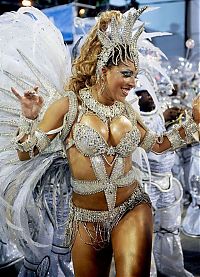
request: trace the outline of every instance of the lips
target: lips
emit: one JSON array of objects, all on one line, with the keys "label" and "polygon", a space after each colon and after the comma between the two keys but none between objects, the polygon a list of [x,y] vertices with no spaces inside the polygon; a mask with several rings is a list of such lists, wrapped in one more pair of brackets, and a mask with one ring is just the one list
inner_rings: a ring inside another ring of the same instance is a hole
[{"label": "lips", "polygon": [[130,91],[130,87],[129,89],[123,88],[122,89],[123,94],[125,97],[128,96],[128,95]]}]

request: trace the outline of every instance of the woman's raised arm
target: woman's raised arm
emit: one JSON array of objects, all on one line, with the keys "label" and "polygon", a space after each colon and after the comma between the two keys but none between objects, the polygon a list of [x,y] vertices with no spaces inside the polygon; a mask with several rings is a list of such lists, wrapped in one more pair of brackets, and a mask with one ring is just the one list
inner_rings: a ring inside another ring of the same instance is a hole
[{"label": "woman's raised arm", "polygon": [[51,105],[49,107],[40,122],[38,118],[43,105],[43,99],[38,93],[38,88],[36,88],[32,91],[26,91],[22,96],[12,87],[12,92],[18,99],[20,101],[22,114],[21,115],[18,133],[14,140],[18,154],[20,160],[27,160],[41,152],[47,147],[49,146],[51,140],[54,139],[57,133],[51,134],[47,134],[49,131],[54,130],[62,126],[64,117],[67,112],[69,107],[68,102],[68,98],[64,97],[56,101]]}]

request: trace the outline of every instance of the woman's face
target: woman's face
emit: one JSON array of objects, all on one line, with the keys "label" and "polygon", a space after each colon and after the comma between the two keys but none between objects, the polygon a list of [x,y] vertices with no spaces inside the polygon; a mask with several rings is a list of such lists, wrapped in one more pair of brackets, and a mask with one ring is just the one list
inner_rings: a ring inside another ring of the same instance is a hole
[{"label": "woman's face", "polygon": [[113,66],[110,68],[106,68],[104,74],[106,78],[106,83],[105,90],[102,95],[105,99],[106,98],[110,99],[110,101],[119,101],[124,102],[126,97],[130,92],[130,90],[136,86],[136,77],[137,73],[135,69],[134,63],[130,61],[126,61],[125,63],[121,63],[117,66]]}]

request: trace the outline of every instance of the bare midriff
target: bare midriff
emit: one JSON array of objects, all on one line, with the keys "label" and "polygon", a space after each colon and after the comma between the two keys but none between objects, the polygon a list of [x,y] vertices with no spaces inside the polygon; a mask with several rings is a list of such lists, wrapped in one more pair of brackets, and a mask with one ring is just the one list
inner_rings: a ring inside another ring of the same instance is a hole
[{"label": "bare midriff", "polygon": [[[68,159],[70,163],[71,172],[74,179],[91,181],[96,180],[96,177],[93,170],[89,157],[83,156],[73,145],[68,151]],[[108,210],[107,205],[105,197],[104,192],[101,192],[89,195],[81,195],[73,192],[72,199],[75,206],[82,208],[93,210]],[[137,182],[134,183],[122,188],[117,188],[116,202],[116,206],[118,206],[130,197],[134,191],[135,187],[137,186]],[[124,159],[125,164],[125,168],[124,173],[127,173],[132,167],[132,161],[130,156]],[[105,163],[105,165],[108,176],[110,175],[113,167],[110,166]],[[110,163],[113,160],[114,156],[106,156],[107,159]]]}]

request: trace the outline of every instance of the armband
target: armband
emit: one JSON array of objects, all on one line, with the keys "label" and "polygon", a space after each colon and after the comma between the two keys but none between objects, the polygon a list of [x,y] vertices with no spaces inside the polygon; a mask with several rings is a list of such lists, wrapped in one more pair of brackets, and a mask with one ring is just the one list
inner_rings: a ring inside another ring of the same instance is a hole
[{"label": "armband", "polygon": [[153,147],[156,142],[157,138],[157,134],[156,133],[149,130],[148,130],[145,135],[144,139],[143,140],[139,146],[143,148],[146,152],[150,152],[151,151]]},{"label": "armband", "polygon": [[[50,145],[50,140],[46,134],[41,130],[37,128],[38,120],[38,119],[33,120],[25,118],[22,114],[20,118],[19,130],[17,135],[16,136],[12,141],[15,145],[15,149],[20,151],[23,152],[29,152],[30,157],[31,159],[34,155],[34,149],[37,148],[39,152],[41,152]],[[21,142],[19,141],[26,135],[27,135],[27,139],[25,141]]]},{"label": "armband", "polygon": [[174,150],[175,150],[182,147],[182,146],[186,145],[186,143],[184,139],[182,139],[181,135],[180,137],[179,128],[182,126],[175,124],[177,125],[174,125],[172,129],[169,131],[165,133],[165,135],[168,139],[171,145],[171,149]]},{"label": "armband", "polygon": [[192,117],[189,117],[189,119],[185,121],[182,125],[182,126],[184,129],[185,134],[186,136],[185,141],[186,139],[187,144],[194,142],[196,142],[197,141],[194,136],[195,133],[199,131],[199,127],[197,123],[194,121]]},{"label": "armband", "polygon": [[41,152],[45,150],[50,144],[51,142],[47,135],[41,130],[39,129],[38,128],[35,132],[36,142],[36,146],[39,152]]},{"label": "armband", "polygon": [[23,138],[24,135],[28,135],[33,133],[37,127],[38,121],[39,121],[37,116],[37,118],[32,120],[33,119],[29,119],[25,117],[25,116],[21,114],[20,117],[19,126],[18,137],[19,139]]}]

